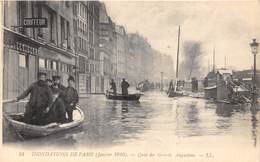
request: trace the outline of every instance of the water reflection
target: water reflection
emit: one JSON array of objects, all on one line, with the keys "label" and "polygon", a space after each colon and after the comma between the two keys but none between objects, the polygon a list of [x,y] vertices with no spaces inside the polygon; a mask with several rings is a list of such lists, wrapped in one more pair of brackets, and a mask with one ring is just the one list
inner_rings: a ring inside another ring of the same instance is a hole
[{"label": "water reflection", "polygon": [[[248,140],[251,145],[256,147],[259,136],[259,114],[257,110],[260,107],[251,107],[248,105],[239,105],[217,104],[207,100],[184,97],[170,99],[164,94],[156,92],[146,94],[142,97],[140,102],[130,101],[118,101],[108,100],[103,96],[92,96],[88,99],[81,100],[81,104],[85,115],[85,120],[81,128],[73,131],[58,134],[43,138],[20,142],[20,145],[50,146],[69,147],[74,148],[83,146],[88,148],[107,147],[124,144],[131,142],[144,141],[151,144],[156,141],[152,140],[149,141],[155,132],[157,137],[163,137],[166,133],[170,138],[177,139],[181,138],[190,139],[200,137],[201,141],[206,141],[210,137],[220,141],[219,143],[224,145],[230,142],[230,136],[243,140]],[[148,132],[154,132],[151,134]],[[2,138],[5,140],[8,138]]]},{"label": "water reflection", "polygon": [[252,136],[254,143],[255,148],[257,145],[257,128],[258,124],[257,115],[259,106],[258,108],[257,105],[252,105],[250,108],[251,112],[251,116],[252,128]]}]

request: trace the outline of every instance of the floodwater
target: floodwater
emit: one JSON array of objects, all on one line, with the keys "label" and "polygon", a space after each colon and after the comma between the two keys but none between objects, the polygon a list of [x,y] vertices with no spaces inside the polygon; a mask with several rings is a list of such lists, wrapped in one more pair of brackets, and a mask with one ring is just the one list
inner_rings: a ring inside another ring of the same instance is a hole
[{"label": "floodwater", "polygon": [[5,145],[14,145],[18,147],[36,148],[40,146],[42,148],[47,147],[75,149],[81,148],[94,149],[108,149],[144,151],[158,151],[171,154],[175,156],[183,156],[189,154],[193,154],[203,156],[210,156],[207,158],[216,158],[220,156],[231,160],[246,161],[250,158],[259,160],[260,140],[260,114],[259,107],[252,107],[249,105],[237,105],[217,104],[207,100],[189,97],[169,98],[164,93],[157,91],[144,93],[146,94],[140,98],[140,102],[130,101],[116,101],[108,100],[102,95],[94,95],[87,98],[80,99],[80,104],[85,114],[85,120],[83,126],[66,133],[60,133],[43,138],[21,141],[13,137],[5,137]]}]

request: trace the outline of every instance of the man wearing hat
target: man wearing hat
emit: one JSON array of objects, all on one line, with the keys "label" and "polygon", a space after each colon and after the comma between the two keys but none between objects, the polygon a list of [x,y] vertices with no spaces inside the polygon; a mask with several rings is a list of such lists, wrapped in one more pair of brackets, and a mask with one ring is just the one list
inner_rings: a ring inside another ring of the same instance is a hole
[{"label": "man wearing hat", "polygon": [[66,96],[65,99],[66,111],[68,115],[68,120],[69,122],[73,121],[73,110],[78,102],[79,100],[78,94],[76,89],[74,88],[75,84],[75,80],[73,76],[69,76],[68,81],[68,87],[67,87],[65,92]]},{"label": "man wearing hat", "polygon": [[55,88],[56,89],[59,91],[59,98],[60,96],[63,101],[65,99],[65,95],[66,87],[61,84],[60,81],[60,76],[56,75],[52,77],[53,83],[51,86],[51,88],[52,92]]},{"label": "man wearing hat", "polygon": [[24,118],[24,122],[34,124],[40,125],[44,124],[45,112],[48,106],[49,107],[51,105],[52,101],[52,95],[51,90],[47,84],[46,83],[46,73],[42,72],[39,72],[38,75],[38,81],[35,82],[30,85],[28,89],[24,91],[21,95],[16,98],[15,101],[18,101],[25,98],[26,97],[30,94],[30,98],[25,108]]},{"label": "man wearing hat", "polygon": [[66,87],[61,84],[60,81],[60,76],[56,75],[52,77],[53,83],[52,88],[57,88],[61,91],[65,91]]}]

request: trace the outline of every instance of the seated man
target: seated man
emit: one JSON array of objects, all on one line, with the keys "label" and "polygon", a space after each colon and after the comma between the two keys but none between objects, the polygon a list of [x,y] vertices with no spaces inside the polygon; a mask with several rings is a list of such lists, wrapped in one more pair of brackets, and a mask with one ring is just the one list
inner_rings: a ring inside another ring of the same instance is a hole
[{"label": "seated man", "polygon": [[53,101],[51,106],[47,113],[46,122],[46,124],[53,123],[53,122],[60,123],[65,123],[66,121],[66,108],[63,101],[59,96],[59,91],[58,89],[54,89],[52,90],[53,96]]}]

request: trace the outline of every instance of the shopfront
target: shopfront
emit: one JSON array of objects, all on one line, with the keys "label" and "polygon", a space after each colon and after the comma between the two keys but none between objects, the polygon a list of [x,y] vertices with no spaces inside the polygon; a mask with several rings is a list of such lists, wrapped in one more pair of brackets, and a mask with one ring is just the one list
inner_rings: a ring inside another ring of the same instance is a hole
[{"label": "shopfront", "polygon": [[40,43],[25,36],[16,32],[6,29],[4,31],[4,37],[3,60],[3,99],[8,99],[13,98],[17,96],[21,93],[28,88],[28,86],[36,80],[37,69],[36,67],[37,63],[37,59],[39,51]]}]

